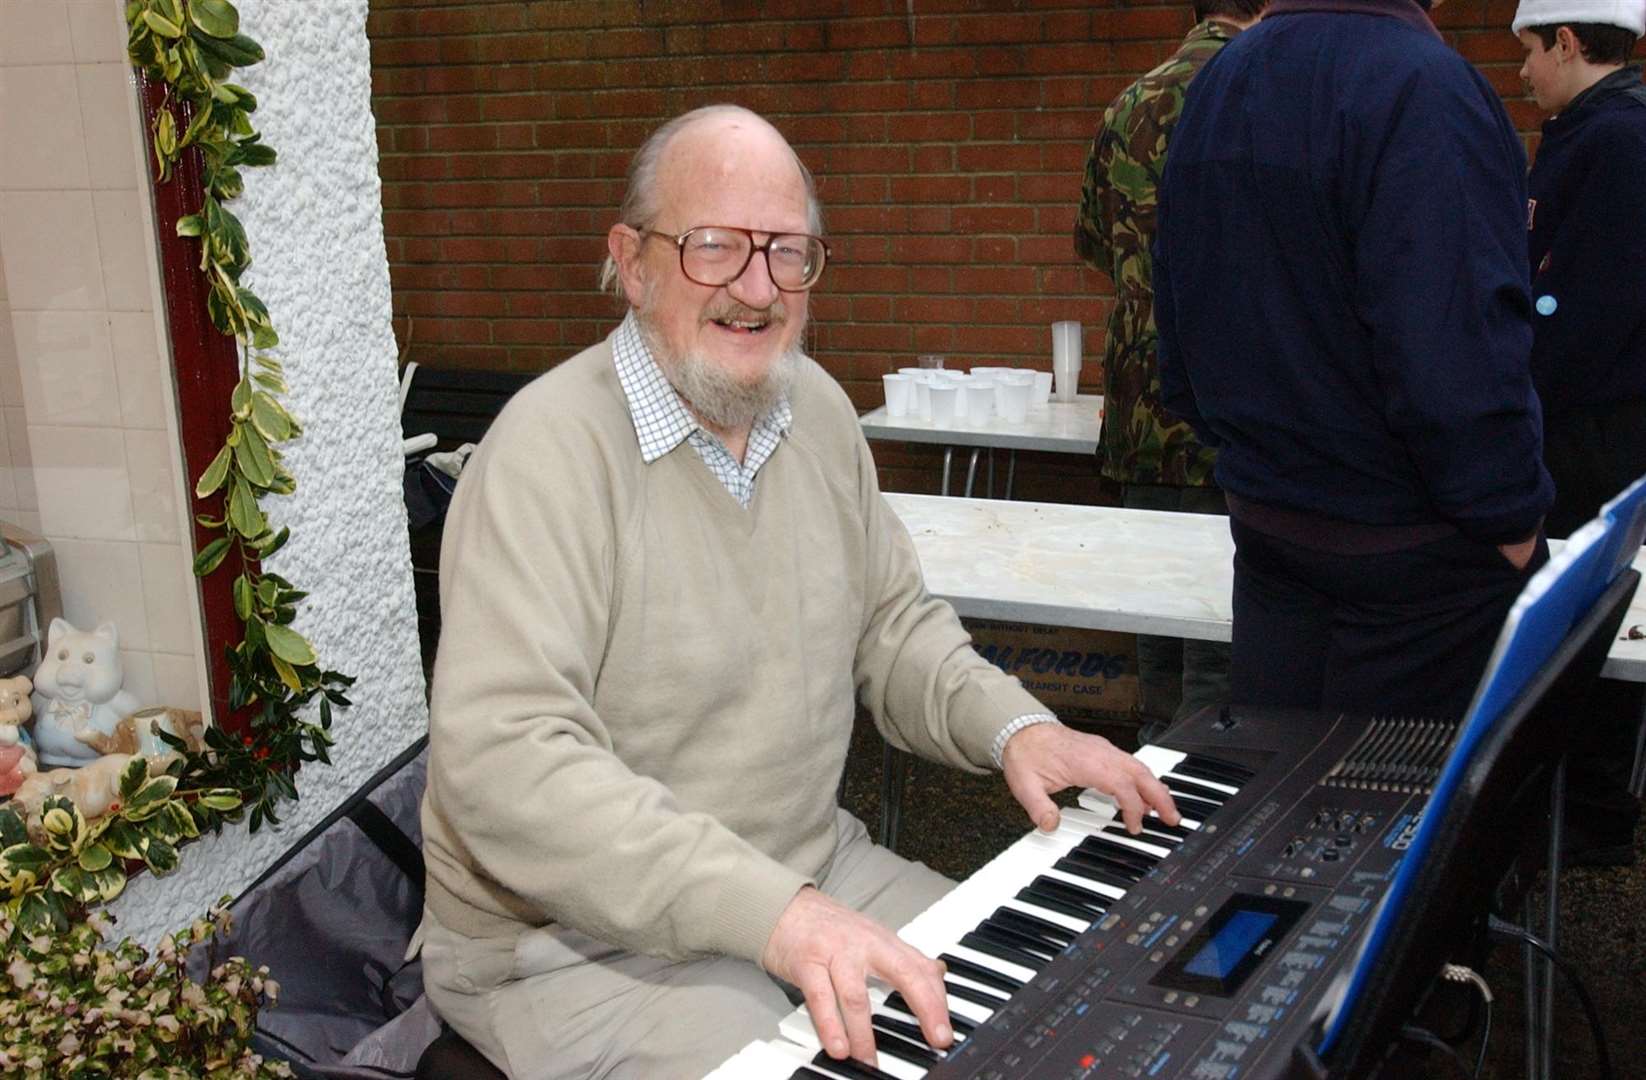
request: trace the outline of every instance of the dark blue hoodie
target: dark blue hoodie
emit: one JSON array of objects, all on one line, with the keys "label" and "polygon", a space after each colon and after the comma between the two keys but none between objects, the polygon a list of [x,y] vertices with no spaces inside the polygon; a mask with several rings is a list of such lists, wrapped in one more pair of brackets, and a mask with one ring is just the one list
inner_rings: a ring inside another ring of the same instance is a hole
[{"label": "dark blue hoodie", "polygon": [[1439,36],[1411,1],[1313,3],[1275,0],[1264,20],[1221,51],[1192,83],[1168,153],[1155,254],[1156,311],[1165,402],[1219,449],[1216,481],[1240,499],[1344,521],[1378,525],[1450,524],[1478,540],[1502,544],[1531,534],[1551,500],[1552,486],[1540,463],[1540,412],[1530,379],[1531,313],[1525,260],[1525,156],[1496,94]]},{"label": "dark blue hoodie", "polygon": [[1543,125],[1543,136],[1530,177],[1530,252],[1535,310],[1532,368],[1539,395],[1551,417],[1573,407],[1604,405],[1646,396],[1646,94],[1638,67],[1627,67],[1601,80]]}]

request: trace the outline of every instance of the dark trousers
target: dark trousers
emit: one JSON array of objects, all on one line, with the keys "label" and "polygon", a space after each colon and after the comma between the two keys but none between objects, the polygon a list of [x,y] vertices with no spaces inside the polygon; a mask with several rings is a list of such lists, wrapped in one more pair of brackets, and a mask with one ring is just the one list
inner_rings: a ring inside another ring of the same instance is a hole
[{"label": "dark trousers", "polygon": [[1370,714],[1462,718],[1507,613],[1528,577],[1549,558],[1542,541],[1526,571],[1516,570],[1495,547],[1456,535],[1400,551],[1368,555],[1345,555],[1311,550],[1230,520],[1235,543],[1231,699],[1237,704],[1325,709]]}]

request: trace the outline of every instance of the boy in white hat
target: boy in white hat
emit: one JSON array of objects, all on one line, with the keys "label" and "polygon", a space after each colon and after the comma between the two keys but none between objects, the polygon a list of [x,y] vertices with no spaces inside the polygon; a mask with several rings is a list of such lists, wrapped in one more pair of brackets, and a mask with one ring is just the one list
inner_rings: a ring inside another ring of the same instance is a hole
[{"label": "boy in white hat", "polygon": [[[1564,537],[1596,514],[1600,505],[1646,471],[1646,87],[1629,57],[1646,28],[1646,0],[1522,0],[1511,24],[1527,53],[1520,74],[1540,108],[1550,113],[1529,179],[1529,246],[1534,314],[1533,378],[1543,405],[1545,463],[1556,484],[1556,501],[1545,522],[1549,537]],[[1633,861],[1632,837],[1640,806],[1626,789],[1636,727],[1642,714],[1640,686],[1604,681],[1593,704],[1589,748],[1576,748],[1571,781],[1569,855],[1574,861],[1601,864]]]}]

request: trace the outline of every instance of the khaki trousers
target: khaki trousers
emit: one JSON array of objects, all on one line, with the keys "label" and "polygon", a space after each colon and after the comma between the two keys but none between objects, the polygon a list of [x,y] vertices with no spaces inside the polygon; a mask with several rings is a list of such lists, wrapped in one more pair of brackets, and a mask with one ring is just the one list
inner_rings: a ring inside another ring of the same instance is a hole
[{"label": "khaki trousers", "polygon": [[[531,929],[514,938],[475,939],[448,930],[426,911],[422,952],[425,987],[430,1003],[447,1023],[515,1080],[559,1078],[626,1078],[656,1080],[700,1078],[752,1040],[776,1037],[777,1023],[794,1009],[782,984],[748,961],[726,957],[673,961],[627,951],[562,926]],[[954,887],[949,879],[872,843],[862,822],[843,810],[838,812],[838,844],[830,871],[819,887],[829,895],[893,928],[899,928]]]}]

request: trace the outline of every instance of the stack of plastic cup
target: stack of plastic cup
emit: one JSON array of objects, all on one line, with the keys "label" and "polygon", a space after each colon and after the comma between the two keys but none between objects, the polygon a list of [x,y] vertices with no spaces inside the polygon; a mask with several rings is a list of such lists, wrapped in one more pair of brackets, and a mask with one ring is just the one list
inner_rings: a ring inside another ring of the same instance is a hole
[{"label": "stack of plastic cup", "polygon": [[887,413],[888,417],[906,417],[911,411],[911,403],[914,398],[914,379],[910,376],[898,373],[883,375]]}]

